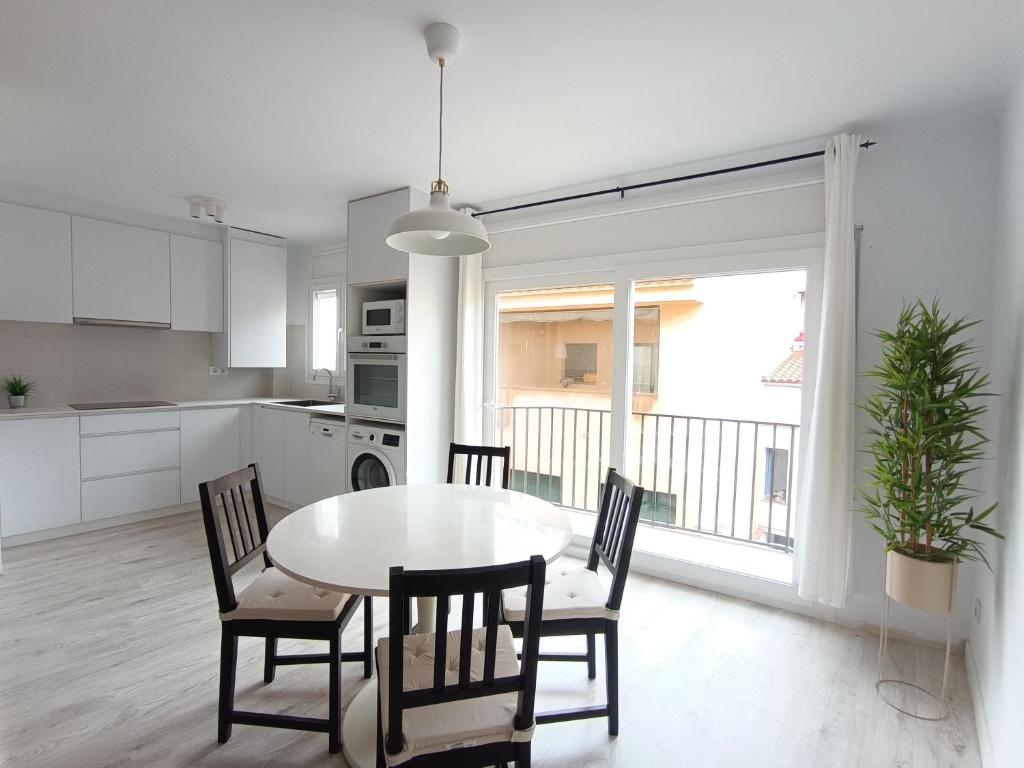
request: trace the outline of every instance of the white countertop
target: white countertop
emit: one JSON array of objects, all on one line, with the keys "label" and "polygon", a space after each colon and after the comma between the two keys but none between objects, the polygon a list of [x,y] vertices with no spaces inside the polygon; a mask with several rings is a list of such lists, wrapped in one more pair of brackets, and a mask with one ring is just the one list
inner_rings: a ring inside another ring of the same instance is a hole
[{"label": "white countertop", "polygon": [[390,566],[401,565],[411,570],[477,567],[525,560],[538,553],[550,563],[570,545],[572,526],[565,511],[542,499],[514,491],[474,486],[439,484],[433,485],[389,486],[328,498],[293,512],[274,526],[267,540],[267,551],[274,565],[294,578],[326,589],[381,596],[388,594]]},{"label": "white countertop", "polygon": [[57,405],[34,408],[0,409],[0,420],[59,417],[116,413],[130,413],[156,411],[176,411],[260,404],[284,410],[301,411],[323,415],[345,416],[345,404],[306,407],[281,405],[281,401],[300,399],[288,397],[276,398],[246,398],[213,400],[181,401],[169,406],[84,410],[76,410],[67,405]]}]

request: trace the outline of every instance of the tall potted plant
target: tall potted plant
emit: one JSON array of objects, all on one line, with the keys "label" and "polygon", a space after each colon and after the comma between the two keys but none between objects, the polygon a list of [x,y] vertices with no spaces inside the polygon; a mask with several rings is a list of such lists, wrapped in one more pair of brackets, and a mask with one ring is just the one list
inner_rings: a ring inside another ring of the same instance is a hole
[{"label": "tall potted plant", "polygon": [[876,331],[882,347],[882,361],[870,373],[878,388],[861,406],[871,420],[869,452],[875,461],[869,471],[870,481],[862,493],[864,514],[886,543],[886,593],[897,601],[917,608],[949,614],[954,608],[957,565],[964,560],[986,560],[982,543],[974,538],[975,533],[1001,538],[1001,534],[986,523],[996,504],[977,512],[969,503],[979,494],[965,484],[968,475],[982,458],[987,440],[980,426],[989,378],[973,361],[974,343],[959,336],[979,322],[963,317],[956,320],[941,312],[937,300],[928,305],[920,300],[903,308],[893,331]]}]

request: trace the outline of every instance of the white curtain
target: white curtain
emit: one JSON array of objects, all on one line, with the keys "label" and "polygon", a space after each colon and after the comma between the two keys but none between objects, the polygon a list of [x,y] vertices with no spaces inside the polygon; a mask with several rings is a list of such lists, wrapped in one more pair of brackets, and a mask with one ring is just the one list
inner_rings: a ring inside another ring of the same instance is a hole
[{"label": "white curtain", "polygon": [[822,302],[817,349],[817,365],[807,396],[812,398],[810,423],[803,444],[803,467],[800,484],[795,573],[800,597],[839,608],[845,604],[851,530],[852,482],[854,457],[855,361],[855,244],[854,195],[856,164],[861,139],[858,135],[841,134],[828,142],[825,154],[825,245]]},{"label": "white curtain", "polygon": [[460,257],[459,278],[459,292],[457,328],[454,434],[456,442],[471,444],[482,444],[483,356],[483,302],[482,253]]}]

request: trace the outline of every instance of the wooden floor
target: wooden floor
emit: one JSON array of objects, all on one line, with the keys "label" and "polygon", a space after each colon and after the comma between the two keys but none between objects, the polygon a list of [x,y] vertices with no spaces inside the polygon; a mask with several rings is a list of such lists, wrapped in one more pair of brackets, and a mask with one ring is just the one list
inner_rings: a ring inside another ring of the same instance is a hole
[{"label": "wooden floor", "polygon": [[[219,627],[210,568],[198,512],[6,550],[0,585],[0,765],[11,768],[157,766],[224,766],[229,768],[345,766],[343,757],[328,755],[326,735],[236,726],[230,743],[220,746],[215,739]],[[621,736],[610,740],[603,720],[539,726],[534,743],[535,766],[770,766],[902,766],[980,766],[978,746],[962,661],[956,658],[952,675],[952,714],[945,722],[929,723],[902,716],[879,701],[873,689],[877,636],[634,574],[627,587],[622,620]],[[262,643],[241,641],[237,706],[326,716],[326,668],[320,666],[280,668],[272,686],[262,686]],[[601,701],[603,668],[595,682],[588,681],[582,665],[542,664],[539,708]],[[908,668],[939,663],[935,649],[912,646],[899,649]],[[363,684],[359,664],[346,664],[343,695],[346,704]],[[361,615],[345,634],[350,650],[360,647]],[[375,632],[383,634],[387,601],[379,600]]]}]

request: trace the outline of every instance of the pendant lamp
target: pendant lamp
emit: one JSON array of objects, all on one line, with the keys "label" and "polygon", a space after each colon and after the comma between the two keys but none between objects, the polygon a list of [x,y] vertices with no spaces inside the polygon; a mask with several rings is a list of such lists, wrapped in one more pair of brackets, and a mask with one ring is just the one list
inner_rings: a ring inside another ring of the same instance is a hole
[{"label": "pendant lamp", "polygon": [[458,49],[460,34],[456,28],[448,24],[439,22],[428,25],[424,31],[428,54],[440,67],[438,177],[431,185],[430,203],[425,207],[405,213],[396,218],[386,239],[387,245],[399,251],[428,255],[457,256],[481,253],[491,248],[484,224],[471,216],[451,209],[447,183],[442,179],[441,166],[443,143],[443,90],[445,65],[450,63]]}]

